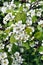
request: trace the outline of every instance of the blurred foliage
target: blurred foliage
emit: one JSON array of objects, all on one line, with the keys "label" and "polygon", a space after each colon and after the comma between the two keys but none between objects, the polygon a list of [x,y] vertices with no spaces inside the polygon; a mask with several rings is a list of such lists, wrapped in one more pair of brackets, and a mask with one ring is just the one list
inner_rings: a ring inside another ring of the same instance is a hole
[{"label": "blurred foliage", "polygon": [[[35,27],[35,31],[31,36],[30,33],[32,30],[31,29],[27,27],[25,30],[29,36],[30,35],[32,38],[34,36],[36,38],[30,41],[30,40],[29,38],[29,42],[28,40],[25,44],[23,41],[23,45],[24,51],[25,52],[21,53],[23,58],[25,59],[25,60],[22,65],[43,65],[43,55],[42,55],[38,52],[43,52],[43,46],[41,46],[43,38],[43,27],[40,26],[36,24],[36,23],[39,18],[40,17],[34,16],[33,15],[32,20],[33,24],[31,25]],[[25,22],[26,24],[26,13],[21,10],[23,10],[23,6],[22,6],[19,8],[15,9],[15,12],[14,13],[14,10],[8,10],[6,14],[2,14],[4,13],[0,12],[0,23],[4,29],[5,28],[8,26],[8,27],[12,24],[19,21],[20,20],[22,20],[23,25]],[[10,54],[11,52],[11,55],[15,53],[17,51],[21,52],[20,51],[19,47],[20,49],[20,47],[15,45],[14,42],[16,42],[16,39],[14,38],[14,34],[11,35],[9,40],[12,45],[13,43],[12,49],[10,53],[8,53],[9,58],[8,56],[9,64],[10,65],[11,65],[12,59],[10,58]],[[16,18],[12,21],[9,21],[5,26],[2,21],[3,21],[4,16],[8,13],[11,12],[12,12],[12,14],[16,16],[14,17]],[[10,31],[12,31],[12,29],[8,29],[6,30],[2,29],[1,31],[0,29],[0,41],[3,41],[7,36]],[[3,5],[3,2],[8,1],[8,2],[12,0],[0,0],[0,7],[4,6]],[[30,44],[34,45],[35,41],[40,41],[39,44],[41,45],[36,44],[36,46],[34,47],[29,46],[32,45]],[[17,5],[19,4],[19,1],[18,0],[14,0]],[[31,0],[31,3],[37,1],[35,0]],[[38,7],[43,9],[43,5],[41,6]],[[16,10],[17,11],[18,9],[19,13],[18,11],[16,15],[15,14]],[[0,52],[3,52],[3,50],[0,50]],[[42,18],[43,16],[43,11],[42,13]],[[6,33],[6,35],[4,34],[2,33]],[[39,0],[39,1],[40,1],[41,0]],[[23,4],[22,3],[22,5],[23,5]],[[20,12],[20,11],[21,11],[22,12]],[[5,42],[4,41],[4,43],[5,43]],[[6,50],[5,49],[5,51],[6,51]]]}]

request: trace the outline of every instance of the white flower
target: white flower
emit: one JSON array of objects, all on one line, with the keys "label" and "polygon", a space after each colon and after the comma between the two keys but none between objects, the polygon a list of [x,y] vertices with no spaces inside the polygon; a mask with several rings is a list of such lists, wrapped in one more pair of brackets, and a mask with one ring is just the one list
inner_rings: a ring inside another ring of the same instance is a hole
[{"label": "white flower", "polygon": [[34,32],[34,27],[29,27],[33,30],[31,31]]},{"label": "white flower", "polygon": [[8,59],[4,59],[2,60],[1,61],[1,65],[8,65],[9,61],[8,63]]},{"label": "white flower", "polygon": [[5,7],[8,9],[12,9],[13,7],[13,9],[17,6],[13,3],[15,2],[12,0],[12,1],[8,3],[9,2],[4,2],[3,5]]},{"label": "white flower", "polygon": [[28,17],[30,14],[29,12],[26,13]]},{"label": "white flower", "polygon": [[25,8],[23,8],[23,11],[26,12],[28,10]]},{"label": "white flower", "polygon": [[8,2],[4,2],[3,5],[4,6],[6,7],[8,4]]},{"label": "white flower", "polygon": [[34,47],[36,45],[34,44],[30,44],[31,47]]},{"label": "white flower", "polygon": [[12,44],[9,44],[8,46],[7,44],[8,52],[12,51],[11,50],[12,46]]},{"label": "white flower", "polygon": [[32,21],[30,16],[29,19],[28,17],[26,21],[27,25],[32,25]]},{"label": "white flower", "polygon": [[43,5],[43,1],[39,1],[39,5]]},{"label": "white flower", "polygon": [[41,12],[39,10],[36,15],[39,16],[41,16]]},{"label": "white flower", "polygon": [[3,6],[1,9],[2,12],[5,13],[6,13],[7,8]]},{"label": "white flower", "polygon": [[20,3],[18,7],[21,7],[21,3]]},{"label": "white flower", "polygon": [[7,23],[4,19],[3,22],[4,24],[8,24]]},{"label": "white flower", "polygon": [[43,47],[43,41],[42,39],[42,44],[41,44]]},{"label": "white flower", "polygon": [[5,51],[4,54],[3,52],[1,56],[3,59],[7,57],[7,55]]},{"label": "white flower", "polygon": [[13,20],[15,16],[12,16],[12,13],[8,13],[3,19],[3,23],[6,24],[7,24],[7,21],[12,20]]},{"label": "white flower", "polygon": [[42,42],[43,44],[43,39]]},{"label": "white flower", "polygon": [[14,54],[15,58],[14,56],[12,65],[21,65],[23,63],[24,59],[21,57],[19,52],[15,52]]},{"label": "white flower", "polygon": [[4,44],[0,43],[0,49],[4,49]]},{"label": "white flower", "polygon": [[30,9],[31,17],[35,16],[35,10],[31,9],[31,11]]},{"label": "white flower", "polygon": [[43,54],[43,52],[38,52],[41,54]]},{"label": "white flower", "polygon": [[43,24],[43,20],[41,20],[37,23],[40,25]]},{"label": "white flower", "polygon": [[8,36],[11,36],[12,32],[10,32]]},{"label": "white flower", "polygon": [[9,3],[7,6],[8,9],[11,9],[14,8],[12,9],[16,8],[16,5],[15,5],[13,0],[10,2]]},{"label": "white flower", "polygon": [[2,56],[2,52],[0,52],[0,61],[2,59],[1,54]]},{"label": "white flower", "polygon": [[31,39],[32,41],[34,39],[34,35]]},{"label": "white flower", "polygon": [[43,42],[41,45],[43,46]]},{"label": "white flower", "polygon": [[8,6],[10,8],[8,9],[16,8],[16,5],[12,3]]},{"label": "white flower", "polygon": [[38,41],[35,41],[35,44],[38,44]]},{"label": "white flower", "polygon": [[28,0],[29,3],[31,3],[31,0]]},{"label": "white flower", "polygon": [[22,48],[20,48],[20,52],[23,53],[24,51],[24,49]]},{"label": "white flower", "polygon": [[13,0],[10,2],[13,3],[15,1]]},{"label": "white flower", "polygon": [[26,3],[26,7],[29,9],[30,8],[30,4],[28,3]]},{"label": "white flower", "polygon": [[16,45],[19,46],[17,45],[22,46],[22,42],[20,41],[17,43],[14,44]]},{"label": "white flower", "polygon": [[17,57],[20,55],[19,52],[15,52],[14,54],[16,58]]},{"label": "white flower", "polygon": [[26,25],[21,23],[23,22],[21,21],[17,21],[19,22],[14,24],[16,25],[13,26],[13,33],[15,34],[14,38],[17,40],[23,40],[25,41],[30,37],[26,34],[25,29]]},{"label": "white flower", "polygon": [[3,59],[7,58],[7,56],[6,52],[2,52],[0,55],[1,59]]},{"label": "white flower", "polygon": [[23,62],[23,60],[20,55],[16,60],[18,63],[22,64]]}]

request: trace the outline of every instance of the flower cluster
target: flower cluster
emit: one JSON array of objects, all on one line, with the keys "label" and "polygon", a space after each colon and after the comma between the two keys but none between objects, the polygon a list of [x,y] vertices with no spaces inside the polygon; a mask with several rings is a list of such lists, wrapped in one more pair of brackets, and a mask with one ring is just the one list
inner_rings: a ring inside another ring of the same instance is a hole
[{"label": "flower cluster", "polygon": [[2,0],[0,4],[0,65],[35,65],[33,64],[38,65],[43,65],[43,1],[41,0],[18,0],[20,1],[16,0],[8,1],[7,3],[7,0],[4,2],[2,1],[4,0]]},{"label": "flower cluster", "polygon": [[12,65],[21,65],[22,64],[24,59],[20,56],[19,52],[15,52],[14,54],[14,58],[12,55],[13,61]]},{"label": "flower cluster", "polygon": [[16,6],[13,2],[13,0],[12,1],[8,3],[9,2],[5,2],[4,1],[3,6],[1,9],[2,12],[5,13],[6,13],[6,10],[9,9],[16,8]]},{"label": "flower cluster", "polygon": [[8,61],[6,52],[1,52],[0,55],[0,59],[1,65],[8,65],[9,63],[9,61]]},{"label": "flower cluster", "polygon": [[6,24],[7,24],[7,21],[15,19],[14,18],[14,16],[12,16],[12,13],[8,13],[3,19],[3,23]]},{"label": "flower cluster", "polygon": [[17,24],[16,22],[13,28],[13,33],[15,34],[14,38],[15,36],[16,40],[24,40],[24,41],[28,40],[29,36],[29,35],[26,34],[25,29],[26,25],[24,24],[23,26],[22,21],[19,21]]}]

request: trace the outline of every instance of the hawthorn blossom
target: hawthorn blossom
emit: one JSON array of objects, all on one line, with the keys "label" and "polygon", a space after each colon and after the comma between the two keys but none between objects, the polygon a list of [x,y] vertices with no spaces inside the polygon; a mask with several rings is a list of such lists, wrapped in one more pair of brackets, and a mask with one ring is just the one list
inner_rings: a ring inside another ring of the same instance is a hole
[{"label": "hawthorn blossom", "polygon": [[11,52],[12,44],[10,44],[6,46],[8,48],[8,52]]},{"label": "hawthorn blossom", "polygon": [[43,24],[43,20],[41,20],[37,23],[40,25]]},{"label": "hawthorn blossom", "polygon": [[3,19],[3,23],[6,24],[7,24],[7,21],[12,20],[13,20],[15,16],[12,15],[12,13],[8,13]]},{"label": "hawthorn blossom", "polygon": [[5,52],[1,52],[0,55],[0,59],[2,59],[2,60],[6,58],[7,58],[7,53]]},{"label": "hawthorn blossom", "polygon": [[21,65],[23,63],[24,59],[21,57],[19,52],[15,52],[14,54],[15,58],[13,58],[13,62],[12,65]]},{"label": "hawthorn blossom", "polygon": [[1,61],[1,65],[8,65],[9,63],[8,59],[4,59]]},{"label": "hawthorn blossom", "polygon": [[19,21],[17,24],[16,22],[13,28],[13,33],[15,34],[14,38],[17,40],[24,40],[24,41],[28,40],[29,36],[30,35],[27,35],[25,31],[24,32],[26,25],[24,24],[23,26],[22,21]]},{"label": "hawthorn blossom", "polygon": [[0,45],[0,49],[4,49],[4,44],[2,42]]}]

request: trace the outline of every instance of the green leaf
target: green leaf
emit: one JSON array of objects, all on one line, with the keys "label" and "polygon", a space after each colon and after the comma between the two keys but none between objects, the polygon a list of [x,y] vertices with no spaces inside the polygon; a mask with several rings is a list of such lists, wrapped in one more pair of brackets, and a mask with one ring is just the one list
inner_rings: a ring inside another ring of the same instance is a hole
[{"label": "green leaf", "polygon": [[25,12],[22,12],[21,15],[21,20],[24,22],[22,23],[26,23],[26,16]]},{"label": "green leaf", "polygon": [[21,14],[19,11],[15,17],[15,21],[17,22],[21,20],[22,20],[23,23],[27,22],[26,21],[26,15],[23,11]]},{"label": "green leaf", "polygon": [[29,49],[29,47],[28,43],[23,43],[23,47],[26,47],[24,48]]},{"label": "green leaf", "polygon": [[15,20],[17,23],[20,19],[21,21],[21,17],[20,13],[17,13],[16,17],[15,15]]},{"label": "green leaf", "polygon": [[38,25],[37,28],[39,31],[42,31],[42,27]]},{"label": "green leaf", "polygon": [[27,27],[25,30],[27,33],[28,34],[30,35],[30,32],[32,32],[32,29]]},{"label": "green leaf", "polygon": [[41,56],[41,60],[43,60],[43,56]]},{"label": "green leaf", "polygon": [[15,37],[14,39],[14,34],[12,34],[10,38],[10,43],[12,43],[16,42]]},{"label": "green leaf", "polygon": [[35,38],[38,39],[40,38],[42,33],[40,32],[36,32],[34,35]]},{"label": "green leaf", "polygon": [[22,5],[19,9],[19,11],[22,11],[23,10],[23,6]]},{"label": "green leaf", "polygon": [[2,48],[1,50],[0,48],[0,52],[3,52]]},{"label": "green leaf", "polygon": [[35,2],[37,0],[31,0],[31,2]]},{"label": "green leaf", "polygon": [[16,51],[19,51],[19,47],[14,44],[13,44],[11,52],[12,52],[13,55]]},{"label": "green leaf", "polygon": [[39,52],[43,52],[43,47],[42,45],[39,49]]},{"label": "green leaf", "polygon": [[12,61],[13,61],[11,57],[10,56],[8,57],[9,63],[8,65],[12,65]]},{"label": "green leaf", "polygon": [[5,32],[5,33],[9,33],[10,31],[10,29],[6,29]]},{"label": "green leaf", "polygon": [[10,25],[13,24],[13,21],[9,21],[8,26],[12,26]]},{"label": "green leaf", "polygon": [[37,17],[35,15],[34,17],[33,15],[32,20],[33,23],[37,21]]}]

